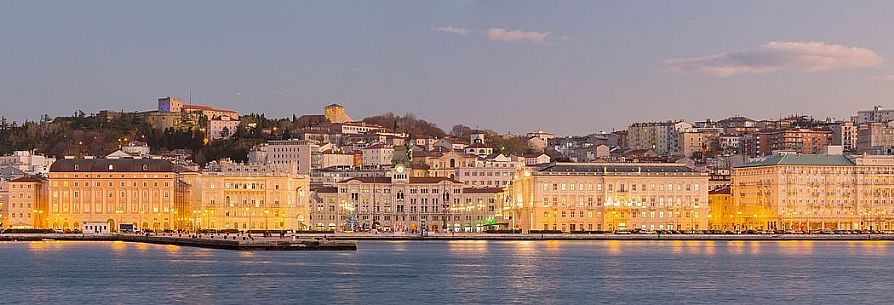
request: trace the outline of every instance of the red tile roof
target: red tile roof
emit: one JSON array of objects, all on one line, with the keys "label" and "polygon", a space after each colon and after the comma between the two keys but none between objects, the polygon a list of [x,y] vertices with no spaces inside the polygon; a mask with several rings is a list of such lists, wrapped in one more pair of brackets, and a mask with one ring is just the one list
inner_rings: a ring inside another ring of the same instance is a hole
[{"label": "red tile roof", "polygon": [[214,108],[209,106],[201,105],[192,105],[186,104],[188,105],[182,105],[182,108],[185,109],[206,110],[212,111],[227,112],[231,112],[235,113],[237,111],[233,111],[231,110]]}]

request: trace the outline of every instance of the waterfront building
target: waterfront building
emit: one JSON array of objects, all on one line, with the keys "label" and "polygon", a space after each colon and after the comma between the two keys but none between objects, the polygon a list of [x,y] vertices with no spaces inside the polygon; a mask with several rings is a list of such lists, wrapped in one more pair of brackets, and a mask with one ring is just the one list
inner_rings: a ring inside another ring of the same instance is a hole
[{"label": "waterfront building", "polygon": [[3,210],[3,228],[23,229],[42,228],[46,226],[47,208],[47,184],[45,179],[41,176],[25,176],[8,181],[7,190],[7,201]]},{"label": "waterfront building", "polygon": [[403,165],[398,165],[388,171],[387,177],[362,177],[352,178],[339,182],[333,187],[322,187],[315,190],[313,198],[314,205],[310,213],[310,221],[316,230],[350,231],[375,229],[385,231],[394,231],[417,232],[425,228],[429,230],[442,230],[449,229],[460,232],[469,223],[462,220],[458,208],[462,202],[464,185],[460,182],[448,177],[411,177]]},{"label": "waterfront building", "polygon": [[455,231],[466,232],[480,232],[512,228],[513,225],[512,220],[511,210],[509,210],[509,203],[505,201],[506,190],[501,187],[484,187],[468,188],[463,188],[462,197],[459,204],[451,207],[451,212],[459,215],[459,229],[454,228]]},{"label": "waterfront building", "polygon": [[55,229],[79,229],[84,222],[107,222],[113,231],[118,231],[121,224],[132,225],[137,230],[161,230],[176,229],[175,221],[184,211],[175,209],[174,203],[176,178],[173,163],[159,159],[119,159],[67,158],[56,161],[51,167],[48,175],[49,199],[47,210],[48,227]]},{"label": "waterfront building", "polygon": [[861,155],[851,158],[841,155],[819,155],[775,154],[760,161],[744,164],[734,168],[732,179],[733,206],[737,211],[741,210],[742,218],[734,221],[742,227],[749,229],[809,230],[860,229],[887,230],[894,229],[894,157]]},{"label": "waterfront building", "polygon": [[527,171],[514,182],[508,194],[516,224],[525,232],[532,230],[556,230],[565,232],[582,231],[604,231],[637,229],[652,230],[699,230],[708,228],[708,176],[684,165],[667,163],[555,163],[536,170]]},{"label": "waterfront building", "polygon": [[211,161],[204,169],[198,172],[181,174],[181,178],[189,189],[189,195],[185,198],[187,207],[180,216],[184,228],[192,229],[237,230],[241,231],[256,230],[307,230],[307,226],[310,190],[308,177],[296,174],[295,164],[266,165],[237,163],[226,161]]},{"label": "waterfront building", "polygon": [[709,218],[709,228],[713,230],[736,230],[740,229],[737,225],[739,220],[743,217],[741,211],[737,211],[734,207],[731,192],[731,188],[728,184],[709,191],[708,198],[710,211]]}]

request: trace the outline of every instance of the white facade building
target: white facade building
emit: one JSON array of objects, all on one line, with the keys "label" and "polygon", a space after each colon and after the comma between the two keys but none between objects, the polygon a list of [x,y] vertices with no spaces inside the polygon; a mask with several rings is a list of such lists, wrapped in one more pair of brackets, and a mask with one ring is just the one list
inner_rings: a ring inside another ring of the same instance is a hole
[{"label": "white facade building", "polygon": [[394,150],[393,146],[384,144],[377,144],[366,147],[361,150],[362,152],[363,166],[373,166],[377,167],[388,166],[392,165],[392,161],[394,156]]}]

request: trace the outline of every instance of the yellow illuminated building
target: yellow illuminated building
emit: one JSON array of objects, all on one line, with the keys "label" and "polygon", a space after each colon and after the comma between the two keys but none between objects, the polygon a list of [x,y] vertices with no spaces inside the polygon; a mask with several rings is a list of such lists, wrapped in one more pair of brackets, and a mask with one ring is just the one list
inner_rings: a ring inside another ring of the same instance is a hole
[{"label": "yellow illuminated building", "polygon": [[174,196],[176,177],[173,166],[169,161],[155,159],[78,159],[58,159],[51,167],[48,175],[49,197],[45,219],[48,228],[78,230],[86,222],[108,222],[113,231],[119,230],[121,224],[140,230],[169,230],[176,229],[175,220],[181,212],[174,208]]},{"label": "yellow illuminated building", "polygon": [[516,225],[524,231],[537,230],[554,230],[566,232],[581,231],[605,231],[638,229],[647,230],[702,230],[708,228],[708,176],[681,164],[633,163],[556,163],[534,171],[526,172],[514,181],[509,194]]},{"label": "yellow illuminated building", "polygon": [[760,161],[741,165],[733,170],[732,183],[733,208],[740,210],[743,217],[739,217],[734,221],[742,228],[808,231],[813,230],[857,229],[888,230],[894,229],[894,163],[893,156],[856,156],[852,158],[840,155],[819,155],[775,154]]},{"label": "yellow illuminated building", "polygon": [[6,219],[3,225],[5,228],[22,229],[42,228],[46,226],[47,220],[47,185],[46,180],[39,176],[25,176],[8,181],[8,199],[5,213]]},{"label": "yellow illuminated building", "polygon": [[767,223],[771,214],[765,205],[735,205],[730,186],[725,186],[709,192],[709,203],[711,212],[709,216],[710,228],[716,230],[734,231],[745,230],[762,230],[767,228],[760,225]]},{"label": "yellow illuminated building", "polygon": [[195,173],[181,173],[181,179],[190,191],[186,198],[189,206],[179,218],[185,228],[203,230],[209,229],[220,230],[307,230],[309,214],[309,179],[305,176],[295,174],[295,165],[250,165],[225,161],[223,162],[212,162],[202,171]]}]

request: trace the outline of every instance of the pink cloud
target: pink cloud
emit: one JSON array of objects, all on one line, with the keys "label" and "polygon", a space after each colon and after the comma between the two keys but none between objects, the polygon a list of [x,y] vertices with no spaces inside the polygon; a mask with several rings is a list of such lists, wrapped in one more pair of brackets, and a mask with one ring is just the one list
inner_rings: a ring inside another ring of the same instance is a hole
[{"label": "pink cloud", "polygon": [[851,47],[821,42],[771,42],[751,49],[732,51],[698,58],[670,59],[664,62],[665,66],[673,71],[682,72],[691,72],[720,77],[726,77],[740,74],[773,72],[788,69],[803,72],[813,72],[852,68],[862,68],[880,65],[885,60],[880,55],[869,49],[858,47]]}]

